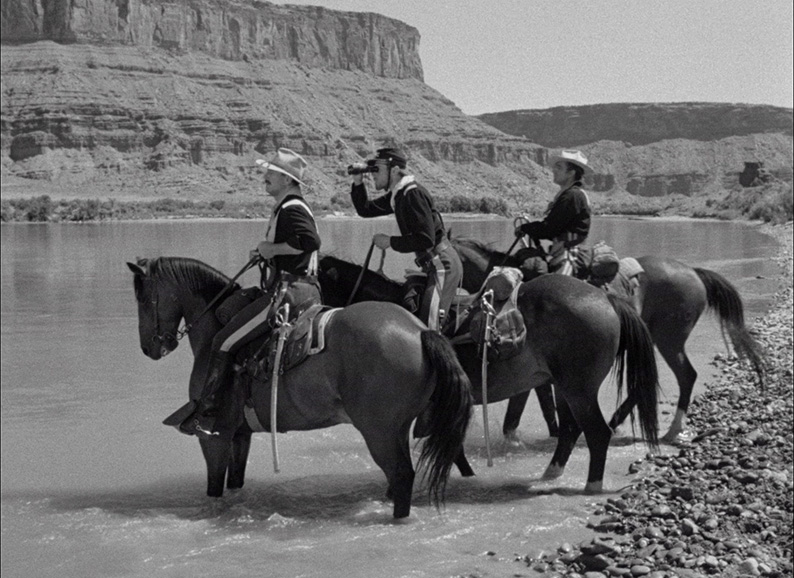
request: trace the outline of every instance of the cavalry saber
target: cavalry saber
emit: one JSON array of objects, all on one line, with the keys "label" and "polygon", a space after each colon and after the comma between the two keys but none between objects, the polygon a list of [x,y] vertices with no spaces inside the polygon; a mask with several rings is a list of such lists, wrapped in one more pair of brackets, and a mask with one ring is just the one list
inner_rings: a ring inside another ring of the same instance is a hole
[{"label": "cavalry saber", "polygon": [[[273,369],[271,391],[271,410],[270,417],[271,443],[273,458],[274,473],[280,473],[277,440],[277,415],[278,385],[282,355],[287,333],[284,329],[284,323],[276,330],[279,332]],[[286,321],[289,317],[289,303],[283,304],[283,315],[282,319]]]},{"label": "cavalry saber", "polygon": [[485,314],[485,327],[483,345],[481,384],[482,394],[483,420],[484,433],[486,448],[487,463],[488,467],[492,467],[493,463],[491,451],[489,428],[488,409],[487,382],[488,354],[488,350],[491,334],[491,324],[493,316],[493,308],[491,303],[489,303],[488,298],[493,298],[493,290],[489,290],[482,296],[482,303]]}]

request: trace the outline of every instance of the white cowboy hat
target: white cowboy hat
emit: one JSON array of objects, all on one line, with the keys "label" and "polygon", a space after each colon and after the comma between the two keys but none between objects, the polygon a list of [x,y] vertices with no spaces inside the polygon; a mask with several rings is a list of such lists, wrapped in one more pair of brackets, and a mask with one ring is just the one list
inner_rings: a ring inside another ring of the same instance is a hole
[{"label": "white cowboy hat", "polygon": [[286,175],[292,178],[300,184],[305,185],[303,179],[307,164],[303,158],[292,150],[285,148],[279,148],[274,157],[269,161],[262,159],[257,159],[256,163],[261,166],[264,170],[272,170]]},{"label": "white cowboy hat", "polygon": [[584,170],[584,175],[589,175],[593,173],[592,169],[588,164],[588,159],[580,150],[563,150],[558,154],[552,155],[549,160],[549,166],[553,166],[557,161],[564,161],[576,165]]}]

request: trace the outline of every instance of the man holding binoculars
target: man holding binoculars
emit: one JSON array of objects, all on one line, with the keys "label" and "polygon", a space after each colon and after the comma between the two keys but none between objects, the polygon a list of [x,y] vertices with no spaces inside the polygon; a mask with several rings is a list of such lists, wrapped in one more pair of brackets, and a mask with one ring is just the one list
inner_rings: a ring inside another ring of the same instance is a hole
[{"label": "man holding binoculars", "polygon": [[[426,275],[426,284],[417,315],[431,329],[440,330],[444,315],[448,312],[462,276],[462,264],[455,250],[448,241],[442,217],[435,207],[431,194],[406,171],[406,156],[395,148],[380,148],[374,157],[348,167],[348,174],[353,175],[351,198],[358,214],[365,218],[394,214],[401,234],[395,237],[380,233],[374,235],[372,243],[384,250],[390,248],[401,253],[413,253],[417,256],[415,261]],[[362,177],[367,173],[372,173],[376,190],[387,193],[370,200]]]}]

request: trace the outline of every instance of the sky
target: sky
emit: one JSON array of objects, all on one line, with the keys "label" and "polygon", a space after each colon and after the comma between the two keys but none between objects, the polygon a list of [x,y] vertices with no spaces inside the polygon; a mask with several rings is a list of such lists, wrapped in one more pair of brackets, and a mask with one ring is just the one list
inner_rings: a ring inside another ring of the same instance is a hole
[{"label": "sky", "polygon": [[278,4],[320,5],[334,10],[381,13],[416,27],[421,35],[420,48],[425,83],[449,98],[466,114],[620,102],[717,102],[763,104],[793,108],[793,21],[792,0],[326,0],[270,0]]}]

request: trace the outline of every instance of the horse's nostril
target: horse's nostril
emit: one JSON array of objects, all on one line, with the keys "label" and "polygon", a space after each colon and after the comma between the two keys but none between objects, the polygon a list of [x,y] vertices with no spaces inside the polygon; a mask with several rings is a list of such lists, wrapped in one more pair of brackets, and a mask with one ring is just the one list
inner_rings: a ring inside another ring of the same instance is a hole
[{"label": "horse's nostril", "polygon": [[148,356],[149,354],[149,352],[148,347],[144,346],[142,346],[142,350],[144,354],[144,355]]}]

